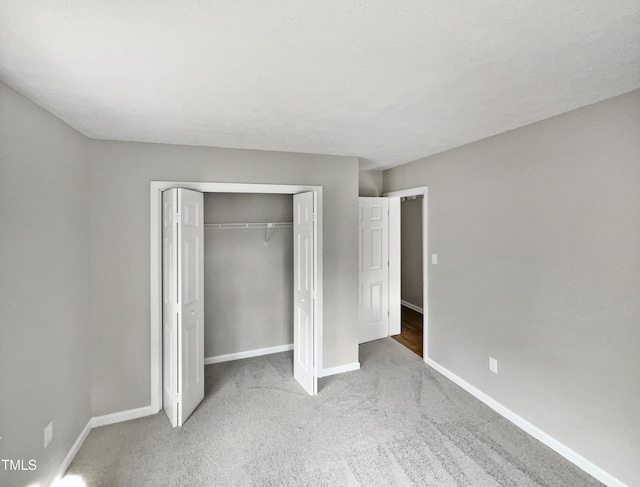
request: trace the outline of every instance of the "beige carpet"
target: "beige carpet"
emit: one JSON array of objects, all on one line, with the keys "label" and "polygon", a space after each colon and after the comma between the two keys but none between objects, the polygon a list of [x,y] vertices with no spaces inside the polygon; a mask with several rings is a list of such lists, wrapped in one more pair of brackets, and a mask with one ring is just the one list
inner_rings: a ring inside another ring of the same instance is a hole
[{"label": "beige carpet", "polygon": [[93,429],[67,473],[81,477],[89,487],[198,486],[586,486],[601,484],[491,410],[446,379],[425,366],[419,357],[390,338],[362,345],[360,349],[361,370],[323,379],[317,397],[309,397],[292,378],[291,352],[206,366],[206,398],[182,428],[172,429],[164,413],[124,423]]}]

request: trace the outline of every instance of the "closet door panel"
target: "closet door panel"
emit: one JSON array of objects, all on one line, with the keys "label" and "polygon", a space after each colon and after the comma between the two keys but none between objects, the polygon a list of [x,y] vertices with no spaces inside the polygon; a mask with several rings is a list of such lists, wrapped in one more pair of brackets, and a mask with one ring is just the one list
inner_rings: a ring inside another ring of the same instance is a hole
[{"label": "closet door panel", "polygon": [[203,297],[204,277],[204,248],[203,193],[184,189],[179,189],[178,194],[180,209],[179,242],[180,251],[179,272],[180,316],[179,354],[181,370],[179,376],[181,394],[179,424],[183,423],[193,412],[204,397],[204,301]]},{"label": "closet door panel", "polygon": [[317,378],[314,369],[314,322],[315,302],[314,287],[315,227],[314,215],[315,211],[315,197],[313,192],[294,195],[294,340],[294,377],[308,393],[313,395],[317,393]]},{"label": "closet door panel", "polygon": [[173,427],[182,425],[204,397],[204,358],[203,251],[204,224],[203,219],[203,195],[195,191],[175,188],[163,192],[163,388],[163,407]]},{"label": "closet door panel", "polygon": [[177,267],[178,263],[177,246],[177,189],[171,189],[163,192],[162,198],[163,202],[163,213],[162,217],[163,223],[162,271],[163,313],[162,319],[163,325],[162,356],[163,372],[163,408],[173,427],[178,426],[178,405],[179,401],[178,378],[178,310],[177,306],[178,300],[178,284]]}]

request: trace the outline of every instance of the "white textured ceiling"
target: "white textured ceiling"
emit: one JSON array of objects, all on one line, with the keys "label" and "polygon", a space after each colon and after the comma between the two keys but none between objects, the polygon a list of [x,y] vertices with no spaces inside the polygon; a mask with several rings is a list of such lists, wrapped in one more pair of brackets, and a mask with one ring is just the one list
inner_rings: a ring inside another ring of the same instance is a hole
[{"label": "white textured ceiling", "polygon": [[636,0],[402,0],[268,0],[0,0],[0,78],[86,135],[97,138],[361,156],[361,168],[388,168],[605,99],[640,87],[640,2]]}]

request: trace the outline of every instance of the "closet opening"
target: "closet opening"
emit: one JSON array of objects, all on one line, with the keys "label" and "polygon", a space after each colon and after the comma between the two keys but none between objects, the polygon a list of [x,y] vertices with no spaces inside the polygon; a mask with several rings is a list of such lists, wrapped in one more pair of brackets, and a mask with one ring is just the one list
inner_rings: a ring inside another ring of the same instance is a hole
[{"label": "closet opening", "polygon": [[204,361],[206,365],[243,358],[285,351],[293,349],[293,195],[283,194],[204,193]]},{"label": "closet opening", "polygon": [[318,186],[154,181],[151,185],[151,400],[153,413],[164,408],[173,426],[181,425],[204,397],[204,365],[292,350],[294,377],[310,395],[317,393],[317,378],[322,359],[322,188]]}]

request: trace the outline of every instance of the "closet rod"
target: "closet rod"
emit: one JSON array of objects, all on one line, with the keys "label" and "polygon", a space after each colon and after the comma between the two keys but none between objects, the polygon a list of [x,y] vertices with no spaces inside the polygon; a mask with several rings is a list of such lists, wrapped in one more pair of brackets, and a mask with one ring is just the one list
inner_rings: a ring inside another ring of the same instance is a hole
[{"label": "closet rod", "polygon": [[273,223],[205,223],[204,226],[205,229],[239,229],[262,228],[284,228],[293,226],[293,222],[275,222]]},{"label": "closet rod", "polygon": [[213,229],[250,229],[248,228],[258,229],[262,228],[266,229],[264,242],[266,246],[269,240],[271,232],[275,229],[280,228],[288,228],[293,227],[293,222],[277,222],[273,223],[214,223],[204,224],[204,230]]}]

